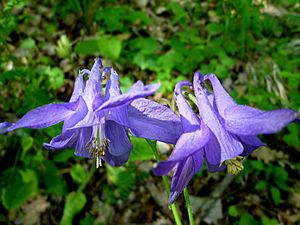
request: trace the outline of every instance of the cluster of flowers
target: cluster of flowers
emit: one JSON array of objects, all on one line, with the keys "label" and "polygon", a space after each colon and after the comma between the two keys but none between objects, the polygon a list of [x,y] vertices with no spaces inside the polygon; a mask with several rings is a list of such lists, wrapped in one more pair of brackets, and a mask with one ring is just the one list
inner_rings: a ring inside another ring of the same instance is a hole
[{"label": "cluster of flowers", "polygon": [[[69,102],[45,105],[30,111],[15,123],[4,122],[0,124],[0,133],[10,132],[16,129],[25,127],[30,128],[45,128],[63,121],[64,123],[61,134],[53,138],[50,142],[44,144],[45,149],[58,150],[66,148],[74,148],[76,156],[95,158],[97,167],[101,165],[101,159],[113,166],[120,166],[127,162],[132,149],[132,145],[128,136],[128,132],[135,136],[175,144],[175,147],[169,159],[161,162],[153,170],[156,175],[163,175],[174,169],[169,202],[173,203],[191,179],[201,168],[205,158],[209,171],[218,171],[231,168],[231,174],[237,172],[239,167],[239,157],[248,155],[263,144],[256,135],[274,133],[296,119],[297,115],[295,111],[287,109],[280,109],[267,112],[243,105],[239,105],[230,97],[214,74],[209,74],[205,76],[198,72],[195,73],[193,83],[182,81],[177,84],[175,90],[175,99],[180,115],[179,117],[170,109],[153,101],[144,98],[155,93],[159,89],[159,84],[144,85],[141,81],[135,83],[126,94],[122,94],[119,86],[118,75],[112,67],[105,67],[101,72],[102,62],[97,58],[91,70],[83,69],[76,80],[73,93]],[[195,101],[199,110],[200,117],[193,111],[182,93],[183,85],[192,88],[196,96]],[[104,96],[101,92],[101,82],[109,74]],[[213,89],[212,94],[205,84],[209,80]],[[85,74],[89,75],[86,82],[84,78]]]}]

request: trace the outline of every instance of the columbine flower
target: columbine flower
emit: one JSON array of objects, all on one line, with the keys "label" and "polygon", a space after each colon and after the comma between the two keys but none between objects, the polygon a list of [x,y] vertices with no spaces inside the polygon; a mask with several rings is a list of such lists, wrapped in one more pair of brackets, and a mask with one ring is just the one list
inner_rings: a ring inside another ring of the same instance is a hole
[{"label": "columbine flower", "polygon": [[[243,105],[238,105],[225,90],[217,78],[214,74],[209,74],[205,76],[198,72],[196,72],[194,76],[194,80],[193,84],[196,97],[198,103],[199,113],[203,121],[209,128],[211,132],[210,140],[206,146],[206,158],[209,163],[215,165],[221,164],[227,160],[236,160],[232,162],[229,161],[227,165],[232,165],[239,162],[235,158],[239,156],[246,156],[252,153],[252,151],[265,144],[258,139],[257,135],[262,134],[269,134],[277,132],[291,122],[295,120],[297,114],[295,111],[287,109],[283,109],[268,111],[264,111],[251,107]],[[204,80],[208,80],[211,82],[213,89],[213,95],[205,88]]]},{"label": "columbine flower", "polygon": [[199,119],[190,107],[182,94],[182,86],[192,86],[188,81],[182,81],[177,84],[175,88],[175,97],[178,108],[180,115],[183,131],[183,133],[178,140],[172,153],[170,157],[167,161],[163,161],[158,164],[156,168],[152,169],[154,173],[159,176],[166,174],[170,171],[175,167],[175,171],[173,176],[172,181],[170,192],[169,203],[173,203],[178,196],[187,185],[192,178],[201,168],[203,163],[204,157],[204,147],[209,139],[209,130],[205,124]]},{"label": "columbine flower", "polygon": [[[150,100],[143,98],[137,98],[140,92],[147,93],[148,89],[154,88],[149,84],[146,88],[141,81],[136,82],[129,90],[127,93],[122,95],[119,89],[118,78],[116,73],[111,70],[111,78],[113,85],[111,87],[111,93],[114,97],[115,101],[113,101],[101,104],[102,100],[100,95],[96,96],[93,107],[98,116],[102,113],[109,112],[111,118],[118,123],[128,128],[134,136],[175,144],[182,132],[182,129],[179,117],[169,108]],[[110,108],[117,108],[114,112]]]},{"label": "columbine flower", "polygon": [[[296,112],[288,109],[273,110],[269,112],[263,111],[247,106],[243,106],[237,105],[224,89],[214,74],[210,74],[204,77],[199,72],[195,73],[193,86],[195,92],[200,115],[200,119],[196,116],[181,93],[181,89],[183,85],[191,86],[190,82],[184,81],[180,82],[176,85],[175,92],[176,101],[181,118],[183,133],[176,144],[174,149],[169,159],[161,162],[153,170],[155,174],[160,176],[166,174],[174,168],[175,170],[173,175],[169,199],[169,203],[172,204],[194,175],[201,169],[204,159],[206,159],[209,171],[219,171],[228,167],[228,171],[232,174],[236,174],[242,169],[241,156],[249,155],[252,151],[260,146],[265,145],[257,138],[257,134],[274,133],[281,129],[296,118]],[[204,80],[211,80],[214,91],[212,95],[205,87]]]},{"label": "columbine flower", "polygon": [[[159,84],[150,85],[144,86],[142,82],[138,81],[126,94],[121,94],[119,86],[117,73],[110,67],[104,68],[102,76],[100,76],[101,59],[96,59],[91,71],[85,69],[81,72],[76,80],[73,95],[68,103],[62,103],[45,105],[31,111],[14,124],[4,123],[0,124],[0,132],[12,131],[18,128],[26,127],[31,128],[44,128],[55,124],[64,121],[64,125],[61,134],[53,138],[49,144],[43,144],[47,149],[57,150],[67,148],[74,148],[76,155],[83,157],[96,158],[97,168],[101,163],[101,158],[114,166],[118,166],[124,164],[128,159],[132,146],[124,124],[118,123],[118,119],[123,118],[127,118],[125,122],[130,128],[135,129],[135,119],[132,118],[132,112],[128,111],[129,106],[134,100],[148,96],[154,93],[159,88]],[[168,127],[169,120],[163,120],[162,118],[153,118],[133,106],[131,107],[135,109],[142,118],[149,118],[149,128],[151,123],[160,123],[159,125]],[[102,98],[101,89],[101,81],[105,76],[110,71],[110,76],[106,88],[105,96]],[[176,134],[176,130],[165,135],[162,139],[170,142],[174,142],[174,136],[181,134]],[[174,120],[173,124],[178,124],[176,115],[174,115],[169,119]],[[83,77],[84,74],[88,74],[89,78],[85,84]],[[148,136],[146,131],[141,131],[144,136]],[[177,129],[179,133],[181,129]]]}]

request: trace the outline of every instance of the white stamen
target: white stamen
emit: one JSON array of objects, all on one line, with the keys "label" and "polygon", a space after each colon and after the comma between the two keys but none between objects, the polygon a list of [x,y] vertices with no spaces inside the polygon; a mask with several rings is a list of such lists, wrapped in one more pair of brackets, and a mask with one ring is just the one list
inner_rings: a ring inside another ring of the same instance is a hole
[{"label": "white stamen", "polygon": [[102,157],[105,156],[105,153],[108,147],[108,145],[110,141],[109,140],[105,138],[105,133],[104,124],[102,124],[93,127],[93,137],[91,142],[87,144],[87,148],[89,149],[89,154],[90,152],[91,157],[96,158],[96,168],[98,168],[102,166]]},{"label": "white stamen", "polygon": [[[96,168],[99,168],[99,157],[97,155],[96,160]],[[100,158],[100,160],[101,160],[101,159]]]}]

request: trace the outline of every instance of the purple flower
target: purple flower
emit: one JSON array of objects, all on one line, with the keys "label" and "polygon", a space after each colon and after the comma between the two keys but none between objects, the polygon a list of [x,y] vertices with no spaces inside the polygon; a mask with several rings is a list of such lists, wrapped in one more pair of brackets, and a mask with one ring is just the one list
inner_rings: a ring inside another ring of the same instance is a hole
[{"label": "purple flower", "polygon": [[[297,114],[295,111],[287,109],[283,109],[268,111],[264,111],[245,105],[238,105],[225,90],[217,78],[214,74],[209,74],[205,76],[196,71],[193,84],[196,97],[198,103],[199,113],[203,121],[209,128],[211,132],[210,139],[206,147],[206,158],[209,163],[214,165],[218,165],[226,160],[234,158],[238,156],[246,156],[252,153],[252,151],[265,144],[258,139],[257,135],[262,134],[269,134],[277,132],[296,119]],[[210,94],[206,88],[204,83],[207,79],[211,82],[213,89],[213,94]]]},{"label": "purple flower", "polygon": [[193,175],[197,173],[201,168],[203,163],[205,152],[204,146],[206,145],[209,140],[210,133],[208,128],[196,115],[190,107],[182,94],[182,86],[192,86],[188,81],[181,81],[176,85],[175,90],[175,98],[178,108],[180,115],[183,131],[183,133],[178,140],[172,153],[170,157],[167,161],[163,161],[158,164],[156,168],[152,169],[154,173],[159,176],[166,174],[170,171],[175,167],[175,171],[173,175],[171,187],[170,191],[169,204],[173,203],[178,196],[183,190],[187,186],[188,182],[192,179]]},{"label": "purple flower", "polygon": [[[201,73],[195,73],[193,85],[199,110],[200,118],[196,116],[180,92],[183,85],[191,86],[190,82],[184,81],[177,84],[175,89],[176,101],[181,118],[183,133],[176,144],[174,149],[169,159],[161,162],[153,170],[155,174],[160,176],[166,174],[175,167],[170,192],[169,203],[173,203],[191,179],[201,168],[205,157],[209,171],[219,171],[226,168],[225,160],[230,168],[230,162],[236,163],[235,167],[240,165],[235,159],[236,157],[249,155],[252,151],[260,146],[265,145],[257,138],[257,134],[275,133],[294,120],[297,114],[295,111],[287,109],[274,110],[268,112],[260,110],[247,106],[242,106],[235,103],[235,102],[224,89],[215,75],[210,74],[203,77]],[[210,80],[213,87],[213,94],[209,93],[205,86],[204,80]]]},{"label": "purple flower", "polygon": [[[171,130],[168,122],[173,120],[173,124],[179,126],[179,120],[174,113],[168,121],[161,117],[154,118],[143,111],[146,106],[136,107],[135,101],[149,101],[149,104],[158,105],[160,109],[164,109],[170,113],[170,110],[163,106],[141,98],[154,94],[160,84],[156,84],[144,86],[142,82],[138,81],[126,94],[121,94],[118,79],[118,74],[110,67],[106,67],[100,75],[101,60],[97,58],[91,70],[82,70],[76,80],[73,93],[69,102],[65,103],[51,104],[40,107],[29,112],[14,124],[4,123],[0,123],[0,132],[12,131],[18,128],[26,127],[29,128],[45,128],[64,121],[63,129],[61,134],[53,138],[49,144],[44,144],[45,147],[52,150],[57,150],[65,148],[74,148],[76,155],[89,158],[96,158],[97,162],[97,166],[101,165],[101,158],[112,165],[117,166],[124,164],[128,159],[132,149],[132,145],[127,133],[127,127],[140,133],[140,136],[148,137],[147,130],[141,130],[136,125],[144,125],[144,128],[152,127],[152,123],[165,127],[166,134],[161,138],[159,131],[151,135],[153,139],[160,139],[167,142],[174,142],[176,135],[179,136],[180,129]],[[105,78],[107,72],[110,72],[110,77],[107,83],[106,87],[105,96],[101,95],[101,79]],[[138,124],[136,123],[135,114],[145,120],[138,120]],[[84,82],[83,75],[88,73],[88,80]]]}]

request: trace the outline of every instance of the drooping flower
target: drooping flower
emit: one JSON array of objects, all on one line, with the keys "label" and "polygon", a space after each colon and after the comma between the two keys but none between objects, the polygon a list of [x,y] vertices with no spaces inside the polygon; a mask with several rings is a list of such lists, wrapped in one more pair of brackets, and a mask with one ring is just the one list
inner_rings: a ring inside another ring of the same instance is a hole
[{"label": "drooping flower", "polygon": [[165,161],[160,162],[153,170],[154,173],[159,176],[166,174],[170,171],[175,167],[175,169],[172,180],[170,192],[169,203],[173,203],[178,196],[183,190],[187,185],[194,175],[201,169],[203,162],[205,153],[204,152],[204,147],[209,140],[209,130],[205,124],[199,119],[188,104],[186,100],[182,94],[182,86],[191,86],[192,84],[187,81],[182,81],[177,84],[175,88],[175,94],[176,104],[177,104],[183,130],[183,133],[178,140],[172,153],[169,159]]},{"label": "drooping flower", "polygon": [[[228,160],[233,159],[238,156],[246,156],[252,153],[252,151],[263,145],[264,145],[256,135],[263,134],[269,134],[278,132],[280,130],[296,119],[297,115],[295,111],[288,109],[281,109],[269,111],[265,111],[244,105],[238,105],[223,88],[220,82],[214,74],[209,74],[205,76],[198,72],[196,72],[194,76],[194,90],[198,104],[199,112],[203,122],[208,126],[211,132],[210,140],[206,146],[206,158],[208,162],[213,165],[218,165]],[[211,82],[213,89],[213,94],[209,93],[205,86],[204,80],[208,80]]]},{"label": "drooping flower", "polygon": [[[197,103],[199,110],[200,118],[196,116],[181,93],[181,87],[184,85],[191,86],[190,82],[184,81],[177,84],[175,89],[176,101],[180,115],[183,129],[183,133],[176,144],[174,149],[168,160],[160,162],[153,170],[155,174],[160,176],[166,174],[174,168],[176,168],[173,175],[169,200],[169,204],[173,203],[195,174],[200,170],[205,158],[209,171],[219,171],[225,169],[227,166],[231,173],[236,173],[240,168],[236,168],[242,166],[236,158],[251,154],[251,152],[264,144],[257,137],[258,134],[275,133],[294,120],[298,114],[295,111],[287,109],[280,109],[267,112],[247,106],[241,106],[235,103],[234,101],[224,89],[215,75],[210,74],[203,77],[201,73],[197,72],[194,77],[193,87],[196,95]],[[205,86],[204,80],[210,80],[213,87],[213,94],[209,93]]]},{"label": "drooping flower", "polygon": [[[141,81],[137,81],[128,91],[126,94],[121,94],[119,86],[117,74],[110,69],[112,84],[110,90],[110,95],[113,95],[114,101],[108,102],[101,104],[101,95],[96,96],[93,107],[96,113],[99,115],[104,112],[109,112],[111,119],[124,126],[127,127],[134,136],[175,144],[182,132],[182,129],[179,118],[170,108],[147,99],[139,97],[139,93],[148,91],[153,86],[149,85],[145,87]],[[117,110],[109,110],[112,108]]]},{"label": "drooping flower", "polygon": [[[144,86],[142,82],[138,81],[126,94],[121,94],[118,79],[118,74],[110,67],[104,68],[102,75],[100,74],[101,60],[97,58],[91,70],[82,70],[76,80],[73,93],[69,102],[65,103],[51,104],[40,107],[29,112],[14,124],[4,123],[0,123],[1,132],[14,130],[22,127],[33,128],[45,128],[64,121],[63,129],[61,134],[53,138],[49,144],[44,144],[45,147],[52,150],[57,150],[65,148],[74,148],[76,155],[89,158],[96,158],[97,162],[97,166],[101,165],[101,158],[115,167],[124,164],[127,160],[132,149],[132,145],[127,133],[127,128],[124,124],[118,123],[118,118],[127,118],[126,123],[134,130],[136,125],[130,121],[135,121],[129,115],[128,109],[130,104],[135,100],[151,95],[159,88],[159,84],[156,84]],[[168,122],[173,119],[175,124],[178,119],[175,115],[169,120],[163,120],[160,118],[151,118],[147,121],[150,128],[152,122],[156,124],[160,122],[162,126],[167,126]],[[110,77],[106,86],[105,96],[103,97],[101,91],[101,81],[109,71]],[[174,136],[180,136],[171,130],[162,139],[165,141],[174,142]],[[138,109],[136,115],[145,115],[141,117],[150,117]],[[88,79],[85,84],[83,77],[84,74],[88,74]],[[154,139],[158,135],[154,135]]]}]

